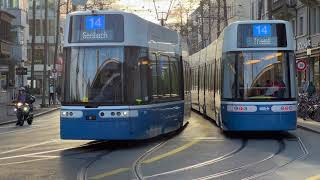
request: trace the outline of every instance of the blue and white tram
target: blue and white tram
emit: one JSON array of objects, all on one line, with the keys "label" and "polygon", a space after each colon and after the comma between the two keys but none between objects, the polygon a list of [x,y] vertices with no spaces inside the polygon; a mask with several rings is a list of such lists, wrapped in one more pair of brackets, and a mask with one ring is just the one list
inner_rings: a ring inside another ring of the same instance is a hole
[{"label": "blue and white tram", "polygon": [[218,126],[227,131],[283,131],[296,129],[297,118],[296,81],[293,34],[290,24],[286,21],[272,20],[266,21],[243,21],[233,23],[226,27],[217,40],[213,42],[205,48],[194,54],[189,57],[190,64],[191,68],[192,84],[191,94],[192,98],[192,108],[209,117],[215,120]]},{"label": "blue and white tram", "polygon": [[184,83],[183,64],[187,67],[188,63],[182,62],[181,40],[178,33],[142,19],[135,15],[118,11],[82,11],[69,14],[66,21],[66,31],[64,39],[65,67],[65,73],[62,105],[61,109],[60,132],[62,139],[109,140],[126,140],[145,139],[168,133],[179,129],[185,124],[190,113],[190,108],[185,108],[190,95],[187,89],[188,82]]}]

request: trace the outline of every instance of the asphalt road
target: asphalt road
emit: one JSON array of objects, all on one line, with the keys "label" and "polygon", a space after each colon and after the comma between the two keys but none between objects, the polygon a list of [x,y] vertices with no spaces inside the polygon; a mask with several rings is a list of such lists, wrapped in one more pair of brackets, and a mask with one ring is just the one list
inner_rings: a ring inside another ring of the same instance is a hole
[{"label": "asphalt road", "polygon": [[33,180],[44,179],[48,180],[101,179],[156,179],[195,179],[199,180],[216,179],[236,180],[241,179],[260,179],[275,180],[279,179],[302,180],[306,179],[311,180],[320,179],[320,135],[315,133],[300,129],[287,133],[277,133],[223,134],[214,124],[193,112],[189,125],[183,131],[176,135],[143,142],[107,142],[85,141],[70,141],[60,140],[59,133],[59,111],[36,118],[32,126],[17,127],[13,125],[0,126],[0,179],[16,180]]}]

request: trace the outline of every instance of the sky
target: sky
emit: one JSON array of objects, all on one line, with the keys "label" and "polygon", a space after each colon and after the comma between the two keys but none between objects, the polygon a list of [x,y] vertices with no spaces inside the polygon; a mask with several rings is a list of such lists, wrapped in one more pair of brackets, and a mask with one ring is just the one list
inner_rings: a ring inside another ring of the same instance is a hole
[{"label": "sky", "polygon": [[[153,22],[159,24],[156,13],[154,5],[153,0],[119,0],[116,4],[117,8],[119,8],[122,10],[129,12],[134,13],[143,18]],[[177,11],[179,11],[179,13],[182,6],[184,10],[185,9],[190,9],[190,13],[189,14],[198,7],[198,0],[173,0],[172,4],[171,13],[168,18],[167,23],[173,23],[179,20],[177,16]],[[155,3],[157,8],[159,19],[162,15],[165,17],[168,11],[170,4],[170,0],[155,0]],[[183,19],[185,22],[187,15],[188,14],[184,13],[183,15]],[[160,13],[163,12],[165,13]]]},{"label": "sky", "polygon": [[[171,10],[169,14],[168,18],[165,24],[173,24],[180,23],[180,17],[182,13],[182,19],[185,24],[188,16],[186,15],[188,14],[190,15],[199,5],[199,0],[91,0],[87,0],[87,4],[91,4],[94,2],[101,2],[105,4],[111,4],[111,9],[120,10],[128,12],[133,13],[145,19],[155,23],[160,24],[160,22],[157,18],[157,14],[155,8],[155,4],[158,12],[158,18],[166,17],[169,9],[170,3],[172,1]],[[86,2],[86,0],[83,1]]]}]

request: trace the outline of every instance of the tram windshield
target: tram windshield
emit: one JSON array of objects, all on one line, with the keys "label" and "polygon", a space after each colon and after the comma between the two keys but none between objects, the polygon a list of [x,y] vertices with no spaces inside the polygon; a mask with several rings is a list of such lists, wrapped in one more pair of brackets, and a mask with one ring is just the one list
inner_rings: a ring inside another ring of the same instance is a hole
[{"label": "tram windshield", "polygon": [[92,47],[69,47],[65,49],[66,65],[65,70],[64,95],[63,104],[68,105],[123,105],[146,104],[163,101],[180,100],[182,97],[180,86],[181,79],[180,74],[180,65],[176,57],[160,56],[156,62],[153,56],[149,57],[149,53],[148,48],[144,47],[131,46],[123,47],[110,46],[104,47]]},{"label": "tram windshield", "polygon": [[292,52],[278,51],[244,51],[242,52],[228,52],[223,55],[223,98],[226,99],[251,100],[281,100],[295,98],[295,93],[290,90],[296,86],[290,78],[295,78],[294,73],[294,57]]},{"label": "tram windshield", "polygon": [[67,102],[91,102],[89,101],[98,102],[105,102],[114,104],[123,102],[123,69],[124,53],[123,47],[104,48],[73,47],[75,48],[68,49],[67,54],[66,81],[65,95]]}]

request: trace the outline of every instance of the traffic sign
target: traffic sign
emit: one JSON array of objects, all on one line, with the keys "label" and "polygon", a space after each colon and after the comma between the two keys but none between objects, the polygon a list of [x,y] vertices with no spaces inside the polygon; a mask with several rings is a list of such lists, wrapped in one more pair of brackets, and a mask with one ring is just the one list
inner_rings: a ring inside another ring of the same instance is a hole
[{"label": "traffic sign", "polygon": [[302,71],[306,70],[307,66],[306,62],[304,60],[300,60],[296,62],[297,70],[298,71]]},{"label": "traffic sign", "polygon": [[19,67],[20,68],[16,68],[16,75],[27,75],[27,68]]}]

